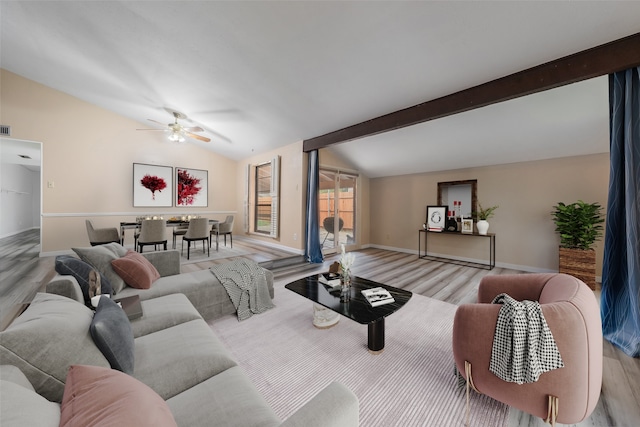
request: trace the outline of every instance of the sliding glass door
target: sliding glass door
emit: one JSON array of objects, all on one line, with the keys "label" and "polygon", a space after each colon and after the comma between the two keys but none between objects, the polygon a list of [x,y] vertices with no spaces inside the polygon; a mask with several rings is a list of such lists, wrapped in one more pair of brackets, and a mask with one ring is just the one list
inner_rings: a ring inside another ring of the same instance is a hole
[{"label": "sliding glass door", "polygon": [[319,235],[324,253],[331,253],[340,250],[340,244],[351,245],[356,244],[356,175],[320,168],[320,191],[318,196],[319,214]]}]

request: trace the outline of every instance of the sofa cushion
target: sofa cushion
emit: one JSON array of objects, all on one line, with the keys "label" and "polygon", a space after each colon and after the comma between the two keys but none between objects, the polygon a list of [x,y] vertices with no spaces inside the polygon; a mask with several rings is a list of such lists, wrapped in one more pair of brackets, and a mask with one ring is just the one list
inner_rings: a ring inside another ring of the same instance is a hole
[{"label": "sofa cushion", "polygon": [[117,243],[112,243],[93,247],[77,248],[71,249],[83,260],[95,268],[108,279],[112,287],[113,294],[115,295],[125,287],[125,283],[121,277],[115,272],[111,265],[111,261],[126,255],[127,249]]},{"label": "sofa cushion", "polygon": [[241,368],[236,366],[229,369],[191,388],[167,401],[177,423],[186,426],[210,425],[211,413],[215,412],[215,425],[224,426],[240,425],[247,426],[277,426],[281,424],[274,412]]},{"label": "sofa cushion", "polygon": [[133,374],[134,368],[134,339],[131,324],[123,309],[110,298],[103,296],[99,300],[94,317],[90,326],[90,333],[95,343],[109,362],[113,368],[128,374]]},{"label": "sofa cushion", "polygon": [[135,362],[134,377],[151,387],[155,391],[165,400],[176,395],[229,368],[236,365],[229,352],[214,334],[208,325],[202,320],[193,320],[156,332],[139,337],[135,339]]},{"label": "sofa cushion", "polygon": [[140,301],[143,313],[142,317],[132,320],[131,325],[133,332],[135,338],[165,329],[186,322],[202,318],[195,308],[183,294],[173,294],[147,300]]},{"label": "sofa cushion", "polygon": [[175,421],[165,401],[146,385],[127,375],[115,370],[91,366],[76,365],[70,367],[66,381],[61,409],[60,422],[60,427],[85,426],[123,426],[152,427],[177,426]]},{"label": "sofa cushion", "polygon": [[0,400],[1,404],[0,423],[1,427],[20,427],[27,426],[58,427],[60,419],[60,405],[49,401],[35,392],[35,391],[24,386],[10,381],[0,380]]},{"label": "sofa cushion", "polygon": [[111,261],[111,264],[114,270],[125,282],[129,286],[139,289],[149,289],[154,281],[160,278],[158,270],[144,257],[140,254],[132,250],[128,250],[125,256]]},{"label": "sofa cushion", "polygon": [[90,299],[99,294],[112,294],[112,288],[110,283],[107,278],[96,269],[87,263],[75,257],[67,255],[60,255],[55,258],[55,271],[62,275],[71,275],[75,277],[81,288],[86,306],[91,307]]},{"label": "sofa cushion", "polygon": [[110,367],[109,363],[102,353],[94,343],[89,330],[94,312],[83,304],[62,296],[42,293],[38,293],[28,308],[4,331],[0,332],[0,359],[2,363],[16,366],[25,374],[36,391],[50,401],[61,402],[68,367],[73,364],[83,364]]}]

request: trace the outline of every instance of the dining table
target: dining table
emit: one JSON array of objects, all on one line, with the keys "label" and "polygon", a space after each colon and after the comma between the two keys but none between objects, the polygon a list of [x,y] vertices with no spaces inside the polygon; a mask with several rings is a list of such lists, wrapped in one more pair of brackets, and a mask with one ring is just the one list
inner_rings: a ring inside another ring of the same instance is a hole
[{"label": "dining table", "polygon": [[[124,247],[125,235],[125,231],[128,229],[139,229],[143,220],[141,220],[127,222],[127,221],[120,222],[120,242]],[[189,226],[189,219],[185,219],[172,217],[166,221],[166,227],[172,227]],[[219,220],[210,219],[209,224],[211,225],[219,223]],[[163,219],[160,217],[151,217],[147,219]],[[191,218],[195,219],[196,217]]]}]

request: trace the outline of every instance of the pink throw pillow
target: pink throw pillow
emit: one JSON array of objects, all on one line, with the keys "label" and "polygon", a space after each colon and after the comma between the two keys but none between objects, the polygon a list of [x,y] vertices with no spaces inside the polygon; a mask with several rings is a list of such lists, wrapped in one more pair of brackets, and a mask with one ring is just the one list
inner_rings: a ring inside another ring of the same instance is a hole
[{"label": "pink throw pillow", "polygon": [[132,250],[128,250],[125,256],[110,262],[114,270],[124,281],[129,286],[140,289],[149,289],[152,283],[160,277],[160,275],[156,268],[142,255]]},{"label": "pink throw pillow", "polygon": [[72,365],[68,372],[61,407],[60,427],[91,426],[97,427],[106,426],[123,426],[152,427],[177,426],[166,402],[151,388],[134,378],[117,370],[101,367],[81,365]]}]

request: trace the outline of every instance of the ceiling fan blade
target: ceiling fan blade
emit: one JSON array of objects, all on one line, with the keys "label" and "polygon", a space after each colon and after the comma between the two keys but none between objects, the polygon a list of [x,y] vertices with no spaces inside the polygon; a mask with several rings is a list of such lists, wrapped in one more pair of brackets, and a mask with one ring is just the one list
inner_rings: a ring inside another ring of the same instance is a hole
[{"label": "ceiling fan blade", "polygon": [[188,132],[186,132],[186,135],[192,138],[205,142],[209,142],[211,141],[210,138],[209,138],[192,133]]},{"label": "ceiling fan blade", "polygon": [[193,126],[195,127],[183,127],[184,130],[188,132],[202,132],[205,130],[198,126]]},{"label": "ceiling fan blade", "polygon": [[167,127],[167,124],[163,123],[157,121],[152,119],[147,119],[150,121],[158,124],[164,127]]}]

